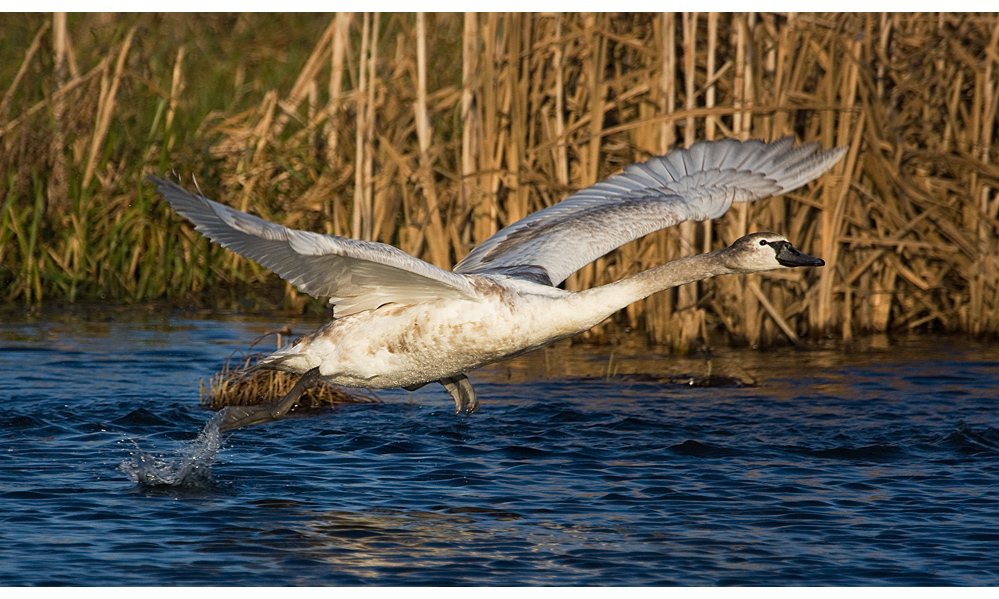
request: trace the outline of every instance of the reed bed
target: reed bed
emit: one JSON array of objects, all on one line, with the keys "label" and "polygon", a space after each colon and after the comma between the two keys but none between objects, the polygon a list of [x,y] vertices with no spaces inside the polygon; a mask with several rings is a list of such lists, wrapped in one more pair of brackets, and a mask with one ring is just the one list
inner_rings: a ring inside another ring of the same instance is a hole
[{"label": "reed bed", "polygon": [[992,14],[360,14],[342,13],[331,16],[11,15],[1,35],[0,168],[0,296],[21,303],[105,298],[122,302],[173,301],[247,308],[260,304],[302,311],[325,309],[256,265],[206,242],[154,195],[142,174],[174,171],[187,185],[196,177],[207,196],[290,226],[386,242],[447,269],[496,230],[638,161],[705,138],[772,139],[786,134],[850,149],[845,159],[820,180],[784,197],[735,208],[713,223],[691,223],[632,242],[573,275],[565,284],[570,290],[603,284],[684,255],[722,247],[748,231],[770,230],[786,234],[800,249],[826,259],[822,269],[714,279],[653,296],[583,336],[599,342],[612,325],[643,329],[651,340],[684,351],[713,342],[761,345],[904,331],[999,334],[999,16]]}]

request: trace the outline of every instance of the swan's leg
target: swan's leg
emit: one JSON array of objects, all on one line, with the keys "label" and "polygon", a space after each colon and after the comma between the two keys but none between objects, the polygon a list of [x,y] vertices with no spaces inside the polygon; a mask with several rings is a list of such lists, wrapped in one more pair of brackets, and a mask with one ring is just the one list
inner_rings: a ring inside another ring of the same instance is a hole
[{"label": "swan's leg", "polygon": [[449,377],[438,380],[448,391],[455,400],[456,410],[456,415],[465,409],[466,416],[475,412],[479,407],[479,403],[475,391],[468,379],[464,374],[460,374],[454,377]]},{"label": "swan's leg", "polygon": [[254,406],[230,406],[226,408],[220,428],[221,433],[227,431],[247,426],[264,423],[285,418],[300,398],[303,392],[319,383],[322,378],[317,367],[308,371],[299,379],[291,390],[280,400]]}]

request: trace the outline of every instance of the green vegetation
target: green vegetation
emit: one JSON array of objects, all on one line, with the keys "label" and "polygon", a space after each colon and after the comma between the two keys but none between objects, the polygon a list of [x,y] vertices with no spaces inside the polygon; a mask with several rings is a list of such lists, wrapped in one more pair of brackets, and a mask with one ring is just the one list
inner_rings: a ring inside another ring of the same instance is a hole
[{"label": "green vegetation", "polygon": [[221,137],[222,115],[237,114],[255,105],[266,88],[286,86],[326,25],[309,15],[196,16],[192,15],[68,15],[62,42],[53,15],[8,15],[8,24],[0,32],[0,80],[8,87],[0,111],[0,202],[0,298],[26,303],[106,300],[131,303],[159,300],[235,307],[256,305],[261,284],[267,299],[281,298],[281,283],[255,270],[221,260],[226,252],[205,242],[170,211],[143,180],[144,173],[177,171],[189,182],[194,176],[208,190],[218,187],[222,175],[210,149]]}]

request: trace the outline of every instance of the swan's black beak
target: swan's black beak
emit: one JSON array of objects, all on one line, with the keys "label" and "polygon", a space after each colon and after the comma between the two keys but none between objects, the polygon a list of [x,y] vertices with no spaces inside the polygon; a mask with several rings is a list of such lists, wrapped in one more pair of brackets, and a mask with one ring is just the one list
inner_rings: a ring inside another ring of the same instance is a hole
[{"label": "swan's black beak", "polygon": [[787,241],[776,241],[768,243],[776,251],[776,259],[779,264],[786,267],[813,266],[824,266],[824,260],[802,253]]}]

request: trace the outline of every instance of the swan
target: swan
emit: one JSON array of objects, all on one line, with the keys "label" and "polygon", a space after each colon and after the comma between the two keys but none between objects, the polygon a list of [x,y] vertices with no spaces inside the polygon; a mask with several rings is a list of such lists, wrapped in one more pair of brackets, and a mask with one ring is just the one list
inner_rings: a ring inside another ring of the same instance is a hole
[{"label": "swan", "polygon": [[732,140],[704,141],[625,167],[623,171],[502,229],[474,249],[449,272],[385,244],[291,229],[219,204],[169,181],[148,176],[168,203],[209,239],[266,267],[313,297],[327,297],[334,306],[333,321],[259,361],[252,369],[274,369],[303,375],[282,399],[255,406],[227,407],[220,428],[225,431],[287,417],[303,391],[322,380],[345,387],[415,389],[432,382],[440,382],[455,400],[456,413],[472,414],[480,404],[466,373],[588,330],[619,310],[656,292],[715,276],[824,265],[823,260],[801,253],[783,235],[762,232],[746,235],[724,249],[682,258],[603,286],[574,293],[557,287],[573,272],[615,248],[647,234],[686,221],[702,221],[722,216],[734,202],[748,202],[792,191],[823,174],[845,155],[846,147],[823,150],[817,142],[796,146],[790,135],[772,142]]}]

